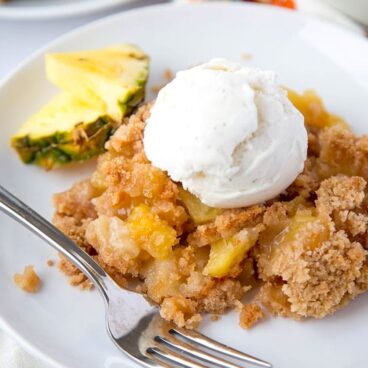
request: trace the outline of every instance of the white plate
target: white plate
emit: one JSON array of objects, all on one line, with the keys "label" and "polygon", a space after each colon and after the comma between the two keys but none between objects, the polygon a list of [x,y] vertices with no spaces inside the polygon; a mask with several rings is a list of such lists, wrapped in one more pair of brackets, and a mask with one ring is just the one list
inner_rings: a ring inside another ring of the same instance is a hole
[{"label": "white plate", "polygon": [[126,4],[131,2],[134,0],[8,0],[10,1],[0,5],[0,18],[32,19],[40,19],[45,18],[45,19],[83,15],[84,14],[88,14],[109,9],[122,4]]},{"label": "white plate", "polygon": [[[93,163],[47,172],[35,167],[23,165],[9,147],[9,139],[25,118],[48,100],[55,90],[44,78],[43,53],[49,51],[61,51],[94,48],[127,41],[139,44],[152,56],[152,67],[150,84],[162,82],[162,73],[165,68],[181,69],[216,56],[222,56],[241,62],[243,53],[253,54],[250,61],[243,60],[244,64],[274,69],[280,74],[282,83],[295,89],[315,88],[323,97],[329,109],[343,116],[361,133],[367,130],[368,102],[368,45],[366,40],[335,27],[285,10],[254,5],[218,3],[214,4],[189,6],[169,5],[141,9],[107,18],[77,30],[49,45],[22,64],[0,88],[0,182],[49,219],[52,213],[51,198],[53,193],[67,188],[78,179],[85,177],[93,167]],[[0,313],[2,326],[19,340],[32,353],[59,367],[71,368],[134,367],[114,347],[105,333],[103,303],[96,292],[87,293],[68,286],[64,276],[46,266],[46,259],[57,257],[46,245],[11,220],[0,215],[0,289]],[[368,316],[368,294],[358,298],[347,307],[333,316],[320,321],[312,320],[297,322],[280,318],[268,319],[250,331],[240,330],[235,312],[229,314],[216,323],[205,323],[202,330],[216,339],[273,362],[276,368],[308,368],[312,367],[335,368],[362,368],[368,366],[367,334]],[[15,288],[11,276],[27,264],[34,264],[44,282],[41,293],[29,296]]]}]

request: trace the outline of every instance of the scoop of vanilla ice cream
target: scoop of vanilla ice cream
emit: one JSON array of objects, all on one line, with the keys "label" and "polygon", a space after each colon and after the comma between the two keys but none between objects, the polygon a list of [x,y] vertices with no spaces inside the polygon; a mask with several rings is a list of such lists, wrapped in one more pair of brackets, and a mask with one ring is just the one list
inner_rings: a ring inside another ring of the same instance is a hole
[{"label": "scoop of vanilla ice cream", "polygon": [[303,169],[307,153],[307,135],[302,115],[289,101],[286,91],[279,86],[275,72],[248,68],[222,59],[213,59],[207,63],[177,73],[176,78],[161,90],[153,107],[144,132],[144,148],[147,156],[153,165],[167,172],[172,179],[182,183],[183,187],[199,197],[202,202],[210,206],[225,208],[242,207],[263,202],[276,196],[289,186]]}]

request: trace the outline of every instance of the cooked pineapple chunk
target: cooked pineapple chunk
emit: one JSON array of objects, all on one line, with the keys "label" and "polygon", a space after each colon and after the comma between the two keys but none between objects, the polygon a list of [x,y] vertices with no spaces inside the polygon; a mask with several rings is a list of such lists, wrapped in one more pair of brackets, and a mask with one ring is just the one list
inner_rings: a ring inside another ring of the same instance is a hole
[{"label": "cooked pineapple chunk", "polygon": [[205,223],[215,219],[218,214],[220,214],[221,210],[217,208],[210,207],[202,203],[199,198],[198,198],[186,190],[179,186],[180,197],[189,213],[189,214],[194,221],[196,225]]},{"label": "cooked pineapple chunk", "polygon": [[280,275],[298,277],[300,281],[294,280],[296,282],[305,281],[304,277],[308,277],[305,273],[300,271],[300,266],[304,261],[300,258],[302,254],[306,255],[310,252],[322,246],[331,236],[331,220],[315,213],[314,209],[299,209],[295,214],[278,234],[274,234],[273,239],[269,236],[265,237],[260,237],[259,242],[263,254],[258,261],[258,266],[262,279],[272,278],[276,275]]},{"label": "cooked pineapple chunk", "polygon": [[143,274],[148,291],[148,296],[157,303],[161,303],[163,298],[176,295],[181,292],[179,291],[182,281],[178,275],[179,273],[177,263],[178,256],[174,250],[164,259],[153,259],[148,263],[146,268],[144,268]]},{"label": "cooked pineapple chunk", "polygon": [[104,111],[89,105],[78,99],[77,99],[66,93],[62,93],[55,98],[38,112],[29,118],[20,129],[17,134],[13,136],[11,144],[16,150],[23,162],[28,163],[34,163],[47,169],[62,165],[70,161],[78,161],[87,159],[103,151],[105,143],[109,136],[112,129],[112,120],[105,115]]},{"label": "cooked pineapple chunk", "polygon": [[307,126],[314,126],[319,128],[330,127],[336,125],[346,129],[350,129],[349,125],[340,117],[336,115],[328,113],[322,101],[318,95],[312,90],[307,90],[301,95],[292,90],[288,90],[288,97],[294,105],[303,115]]},{"label": "cooked pineapple chunk", "polygon": [[211,244],[209,260],[203,271],[204,275],[209,275],[213,277],[220,278],[229,274],[233,267],[240,263],[243,259],[246,253],[250,250],[257,240],[258,233],[251,229],[244,229],[237,234],[229,239],[223,239]]},{"label": "cooked pineapple chunk", "polygon": [[98,108],[106,111],[108,115],[118,122],[136,106],[144,98],[144,90],[148,75],[148,56],[138,48],[132,45],[124,44],[123,45],[97,50],[52,54],[46,55],[46,74],[48,79],[57,86],[86,102]]},{"label": "cooked pineapple chunk", "polygon": [[291,220],[288,226],[287,227],[286,231],[283,235],[283,242],[291,242],[297,239],[298,233],[307,225],[316,221],[317,219],[316,217],[312,215],[310,211],[306,210],[297,213]]},{"label": "cooked pineapple chunk", "polygon": [[[291,244],[301,238],[303,239],[303,245],[305,249],[314,249],[320,245],[321,243],[329,238],[329,229],[326,225],[323,220],[312,214],[310,210],[299,210],[295,215],[290,222],[284,233],[280,234],[281,239],[275,239],[277,244],[277,248],[281,249],[284,244]],[[318,229],[318,231],[312,231],[311,228]]]},{"label": "cooked pineapple chunk", "polygon": [[101,192],[101,193],[108,187],[108,183],[106,180],[106,178],[100,171],[96,170],[96,171],[92,173],[90,181],[92,186],[97,190]]},{"label": "cooked pineapple chunk", "polygon": [[159,218],[157,214],[153,213],[149,206],[141,204],[134,208],[128,218],[128,222],[130,234],[140,247],[148,252],[153,257],[159,259],[166,259],[172,251],[172,247],[177,243],[176,231],[165,221]]},{"label": "cooked pineapple chunk", "polygon": [[114,260],[115,266],[118,266],[119,261],[126,262],[138,256],[140,252],[140,248],[139,247],[130,236],[127,223],[117,217],[110,217],[105,215],[101,215],[97,218],[89,223],[86,229],[86,237],[91,244],[96,248],[102,258]]}]

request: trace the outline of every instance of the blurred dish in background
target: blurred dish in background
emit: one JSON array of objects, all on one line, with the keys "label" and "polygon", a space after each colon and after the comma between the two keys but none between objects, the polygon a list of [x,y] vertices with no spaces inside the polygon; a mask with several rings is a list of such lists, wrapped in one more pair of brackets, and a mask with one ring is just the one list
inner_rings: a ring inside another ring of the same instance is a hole
[{"label": "blurred dish in background", "polygon": [[0,18],[27,19],[45,19],[67,17],[77,16],[92,13],[109,9],[119,5],[131,3],[137,0],[0,0]]},{"label": "blurred dish in background", "polygon": [[295,9],[296,7],[296,1],[294,0],[244,0],[247,1],[252,1],[267,4],[285,7],[291,9]]},{"label": "blurred dish in background", "polygon": [[353,0],[355,1],[347,0],[243,0],[246,1],[254,1],[259,3],[263,3],[267,4],[280,6],[292,9],[297,9],[302,10],[306,6],[319,10],[323,9],[324,13],[328,12],[332,14],[337,13],[336,10],[342,13],[341,16],[342,18],[344,13],[346,15],[353,20],[362,24],[368,28],[368,0]]},{"label": "blurred dish in background", "polygon": [[343,12],[355,20],[359,22],[368,27],[368,1],[366,0],[323,0],[327,3],[339,10]]},{"label": "blurred dish in background", "polygon": [[[368,34],[368,0],[356,0],[352,2],[349,0],[271,0],[222,0],[225,1],[231,1],[250,2],[277,6],[300,11],[305,14],[321,18],[330,22],[337,24],[354,32],[364,35]],[[199,3],[211,1],[221,1],[219,0],[173,0],[177,3]]]}]

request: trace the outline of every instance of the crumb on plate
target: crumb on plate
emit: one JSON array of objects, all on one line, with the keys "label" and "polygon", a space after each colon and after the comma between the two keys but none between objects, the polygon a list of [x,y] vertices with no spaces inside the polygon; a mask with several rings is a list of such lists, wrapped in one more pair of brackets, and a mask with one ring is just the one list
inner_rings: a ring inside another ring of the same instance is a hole
[{"label": "crumb on plate", "polygon": [[241,54],[241,58],[244,60],[248,60],[252,59],[253,55],[252,54],[248,52],[245,52]]},{"label": "crumb on plate", "polygon": [[156,95],[157,95],[160,90],[174,78],[174,74],[172,70],[168,68],[164,70],[163,74],[163,78],[164,82],[160,84],[154,84],[151,88],[151,92]]},{"label": "crumb on plate", "polygon": [[48,261],[47,259],[47,264],[49,267],[53,267],[54,265],[54,261],[50,259]]},{"label": "crumb on plate", "polygon": [[18,273],[14,275],[13,280],[17,287],[26,292],[31,293],[36,293],[39,289],[41,281],[39,277],[35,271],[33,266],[29,265],[24,268],[23,273]]},{"label": "crumb on plate", "polygon": [[255,303],[248,303],[250,304],[246,304],[242,305],[242,308],[240,312],[239,319],[239,324],[242,328],[247,329],[251,328],[252,327],[260,320],[264,318],[264,313],[259,305]]},{"label": "crumb on plate", "polygon": [[171,69],[167,68],[166,70],[165,68],[163,75],[164,79],[167,83],[171,81],[173,79],[174,75],[173,71]]}]

